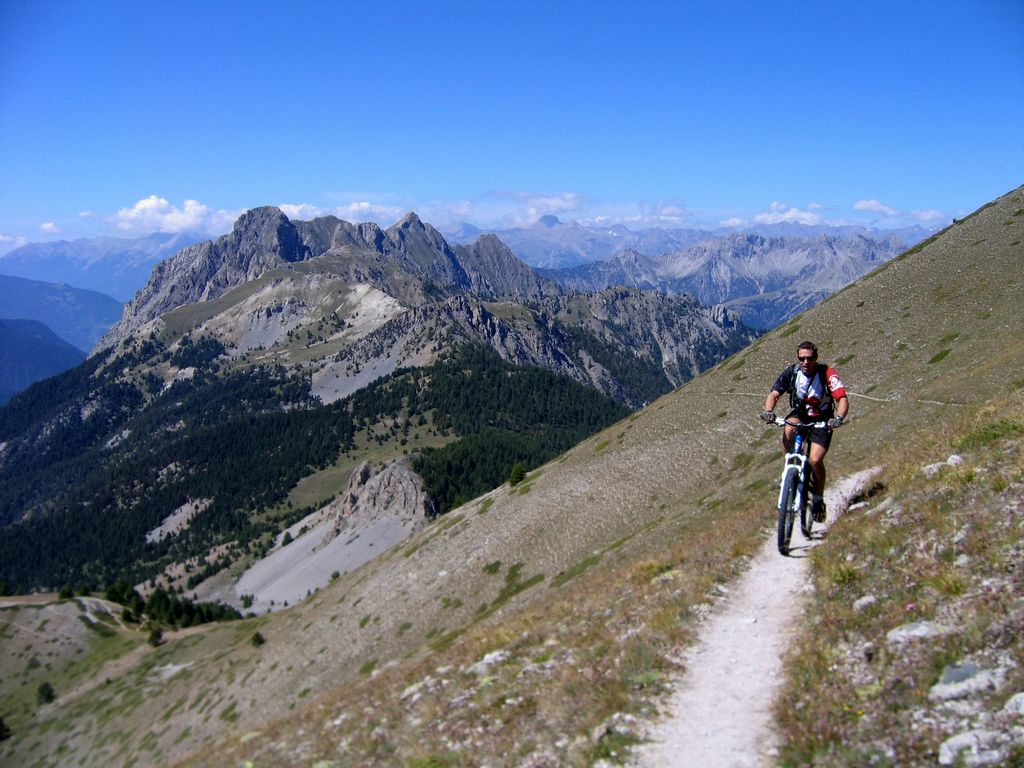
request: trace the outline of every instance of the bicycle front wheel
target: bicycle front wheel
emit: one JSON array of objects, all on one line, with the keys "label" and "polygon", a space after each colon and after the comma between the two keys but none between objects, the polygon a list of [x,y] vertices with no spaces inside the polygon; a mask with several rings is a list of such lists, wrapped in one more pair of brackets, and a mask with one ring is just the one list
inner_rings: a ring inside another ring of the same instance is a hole
[{"label": "bicycle front wheel", "polygon": [[812,506],[809,502],[806,484],[804,484],[796,501],[796,504],[799,508],[800,527],[804,537],[810,539],[813,526],[813,521]]},{"label": "bicycle front wheel", "polygon": [[794,524],[798,479],[798,471],[796,467],[791,467],[784,475],[778,511],[777,542],[780,554],[789,555],[789,546]]}]

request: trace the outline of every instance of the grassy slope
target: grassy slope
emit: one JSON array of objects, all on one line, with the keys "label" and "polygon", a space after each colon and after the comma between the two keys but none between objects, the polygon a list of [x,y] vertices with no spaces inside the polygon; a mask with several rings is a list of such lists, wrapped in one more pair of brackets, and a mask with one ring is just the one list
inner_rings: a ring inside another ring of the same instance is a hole
[{"label": "grassy slope", "polygon": [[[513,489],[500,489],[444,518],[406,543],[287,612],[210,630],[154,651],[123,679],[125,695],[157,665],[191,663],[130,709],[98,698],[79,709],[52,707],[45,717],[76,724],[63,741],[87,766],[134,754],[145,764],[195,749],[189,764],[222,765],[251,759],[257,764],[452,764],[585,764],[623,750],[631,738],[621,713],[648,711],[656,703],[678,647],[686,642],[714,585],[732,578],[771,526],[777,436],[755,421],[765,390],[803,337],[814,338],[852,390],[855,419],[837,438],[830,462],[833,474],[851,472],[897,456],[901,445],[917,445],[942,425],[962,418],[1024,377],[1024,313],[1019,312],[1024,200],[1020,189],[912,254],[885,267],[646,409],[578,446]],[[55,763],[56,741],[24,739],[17,721],[6,754],[26,762]],[[492,650],[506,653],[486,669],[469,668]],[[126,718],[115,742],[108,738],[115,717]],[[257,629],[268,641],[258,648],[247,642]]]},{"label": "grassy slope", "polygon": [[[831,529],[829,545],[816,554],[813,565],[817,599],[806,620],[813,628],[790,650],[788,687],[777,709],[788,743],[783,755],[783,765],[860,766],[935,765],[943,741],[969,730],[1004,731],[1018,725],[1016,752],[1006,737],[996,736],[987,748],[1002,749],[1002,765],[1024,765],[1024,740],[1017,717],[999,713],[1011,695],[1024,690],[1024,402],[1020,389],[977,413],[972,411],[938,425],[904,456],[894,456],[867,501]],[[950,664],[1005,671],[1005,684],[946,703],[931,701],[928,694]],[[888,640],[889,631],[923,620],[947,626],[949,634],[901,644]],[[964,463],[929,476],[922,468],[956,454]]]}]

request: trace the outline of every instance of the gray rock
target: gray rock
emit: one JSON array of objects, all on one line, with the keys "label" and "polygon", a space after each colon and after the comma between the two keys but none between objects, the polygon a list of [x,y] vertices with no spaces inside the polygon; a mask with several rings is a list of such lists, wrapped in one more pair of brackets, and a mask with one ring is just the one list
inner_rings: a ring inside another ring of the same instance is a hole
[{"label": "gray rock", "polygon": [[388,464],[377,473],[367,461],[360,465],[352,474],[345,492],[331,504],[329,510],[335,523],[317,547],[322,548],[341,535],[353,536],[383,520],[403,528],[406,535],[424,527],[435,511],[434,505],[424,489],[422,480],[412,469],[407,456]]},{"label": "gray rock", "polygon": [[1003,712],[1020,716],[1024,716],[1024,692],[1020,692],[1015,694],[1007,701],[1002,710]]},{"label": "gray rock", "polygon": [[491,667],[500,665],[506,662],[510,656],[509,651],[499,650],[486,654],[481,660],[470,666],[467,670],[468,673],[478,676],[486,674]]},{"label": "gray rock", "polygon": [[892,630],[887,633],[887,641],[891,644],[901,644],[920,639],[943,636],[951,632],[951,629],[937,622],[921,621],[903,625]]},{"label": "gray rock", "polygon": [[932,701],[945,701],[964,698],[980,692],[997,688],[1005,681],[1006,671],[1000,668],[993,670],[982,669],[970,662],[947,666],[942,675],[939,682],[930,689],[928,697]]},{"label": "gray rock", "polygon": [[855,611],[861,611],[876,603],[877,599],[874,595],[870,594],[861,597],[854,602],[853,607]]},{"label": "gray rock", "polygon": [[1000,748],[1000,734],[994,731],[978,730],[971,730],[956,735],[948,739],[941,744],[939,752],[939,765],[946,765],[962,764],[966,766],[978,766],[999,765],[1007,758],[1006,752]]}]

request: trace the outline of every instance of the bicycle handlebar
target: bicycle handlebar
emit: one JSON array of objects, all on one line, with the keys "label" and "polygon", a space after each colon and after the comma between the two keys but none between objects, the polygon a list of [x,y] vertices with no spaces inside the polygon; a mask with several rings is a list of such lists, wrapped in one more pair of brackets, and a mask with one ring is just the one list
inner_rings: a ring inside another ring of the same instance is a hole
[{"label": "bicycle handlebar", "polygon": [[788,419],[782,417],[776,416],[773,422],[767,422],[765,423],[781,426],[792,426],[792,427],[808,429],[815,428],[825,428],[829,427],[828,421],[810,422],[791,421]]}]

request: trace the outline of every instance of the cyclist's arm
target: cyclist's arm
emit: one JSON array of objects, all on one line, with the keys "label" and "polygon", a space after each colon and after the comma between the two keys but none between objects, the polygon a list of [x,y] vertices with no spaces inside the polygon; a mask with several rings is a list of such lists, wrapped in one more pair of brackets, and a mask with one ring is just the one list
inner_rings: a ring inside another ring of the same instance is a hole
[{"label": "cyclist's arm", "polygon": [[775,408],[782,393],[773,389],[767,396],[764,406],[764,411],[774,411]]},{"label": "cyclist's arm", "polygon": [[844,395],[836,401],[835,411],[836,415],[845,419],[848,412],[849,404],[848,397]]}]

